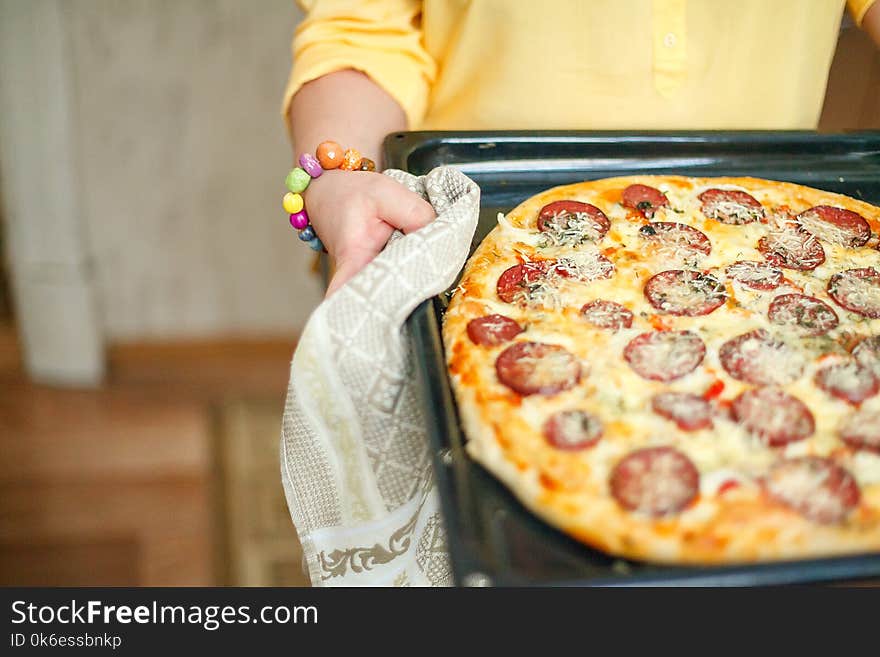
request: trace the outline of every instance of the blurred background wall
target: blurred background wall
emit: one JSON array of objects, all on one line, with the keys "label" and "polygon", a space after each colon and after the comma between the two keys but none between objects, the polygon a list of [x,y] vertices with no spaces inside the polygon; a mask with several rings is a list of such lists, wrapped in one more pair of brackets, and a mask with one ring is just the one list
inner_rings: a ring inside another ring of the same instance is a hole
[{"label": "blurred background wall", "polygon": [[[277,442],[288,365],[298,332],[321,295],[310,254],[293,236],[278,205],[291,155],[278,110],[289,66],[289,41],[301,13],[291,0],[0,0],[0,237],[3,253],[0,281],[0,584],[303,584],[298,547],[282,495],[278,473]],[[822,130],[880,128],[880,58],[866,37],[851,26],[843,29],[829,84]],[[90,371],[97,385],[85,389],[45,384],[81,382]],[[50,350],[43,360],[31,355],[36,348]],[[63,361],[70,361],[66,371],[52,371]]]},{"label": "blurred background wall", "polygon": [[310,260],[293,235],[278,204],[291,154],[279,112],[280,96],[289,68],[291,35],[300,14],[293,0],[76,0],[61,3],[70,37],[70,72],[75,90],[74,126],[79,152],[82,213],[86,220],[86,237],[94,261],[102,326],[109,341],[219,334],[293,334],[319,299],[318,281],[308,273]]},{"label": "blurred background wall", "polygon": [[[0,584],[122,584],[303,583],[297,544],[279,485],[277,443],[288,367],[298,332],[322,294],[311,253],[295,239],[279,206],[292,151],[278,110],[290,63],[290,40],[301,13],[293,0],[0,0],[0,178],[4,254],[0,295]],[[98,387],[83,390],[39,384],[89,382],[92,369]]]}]

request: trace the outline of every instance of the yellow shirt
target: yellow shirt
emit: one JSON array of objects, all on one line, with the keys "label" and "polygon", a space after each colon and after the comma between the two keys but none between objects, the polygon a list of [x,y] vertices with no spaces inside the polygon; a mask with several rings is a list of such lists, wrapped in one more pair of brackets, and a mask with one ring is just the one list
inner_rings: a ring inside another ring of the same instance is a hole
[{"label": "yellow shirt", "polygon": [[[412,129],[735,129],[739,128],[812,129],[818,122],[843,10],[842,0],[299,0],[309,13],[297,29],[293,44],[294,61],[283,109],[303,83],[345,67],[363,71],[395,98],[405,110]],[[858,24],[874,0],[846,0]]]}]

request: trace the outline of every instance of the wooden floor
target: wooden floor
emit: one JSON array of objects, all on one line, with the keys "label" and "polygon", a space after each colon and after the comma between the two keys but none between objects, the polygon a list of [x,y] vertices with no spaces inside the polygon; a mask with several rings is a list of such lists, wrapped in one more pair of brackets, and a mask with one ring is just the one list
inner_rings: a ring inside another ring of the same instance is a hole
[{"label": "wooden floor", "polygon": [[110,350],[108,383],[92,391],[55,389],[28,383],[22,373],[13,330],[0,329],[0,519],[0,585],[306,585],[300,566],[301,555],[284,501],[279,477],[277,440],[293,340],[246,340],[117,346]]}]

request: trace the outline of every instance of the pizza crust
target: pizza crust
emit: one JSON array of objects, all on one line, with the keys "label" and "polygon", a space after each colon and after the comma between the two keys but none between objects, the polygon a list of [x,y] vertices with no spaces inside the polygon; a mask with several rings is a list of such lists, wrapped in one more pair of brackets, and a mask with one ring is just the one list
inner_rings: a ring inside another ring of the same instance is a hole
[{"label": "pizza crust", "polygon": [[[827,261],[814,272],[784,271],[788,281],[832,305],[842,321],[833,335],[855,328],[861,334],[880,335],[880,320],[854,319],[830,300],[816,281],[827,281],[830,272],[855,266],[880,266],[876,235],[880,232],[880,209],[848,197],[796,185],[749,178],[700,179],[671,176],[638,176],[600,180],[554,188],[529,199],[505,216],[471,256],[444,318],[443,335],[449,370],[470,455],[500,479],[535,514],[584,543],[614,555],[655,562],[697,564],[749,562],[880,550],[880,455],[846,449],[835,433],[853,407],[822,392],[811,382],[819,359],[810,360],[802,377],[783,388],[805,402],[818,423],[813,437],[782,448],[764,447],[733,421],[717,420],[714,428],[687,433],[649,410],[647,402],[654,393],[671,390],[701,394],[721,380],[726,400],[753,386],[729,377],[717,360],[721,343],[748,330],[767,327],[766,306],[779,292],[750,291],[724,279],[731,298],[724,307],[705,317],[670,317],[651,308],[641,293],[645,280],[657,272],[673,268],[667,256],[647,256],[635,233],[644,220],[620,205],[622,190],[635,182],[659,188],[668,194],[671,208],[659,211],[652,221],[677,221],[701,229],[712,241],[712,252],[698,263],[699,269],[717,272],[737,260],[763,260],[754,246],[764,224],[728,225],[703,217],[696,196],[704,189],[716,187],[746,190],[767,208],[786,205],[796,214],[814,205],[833,205],[860,213],[868,222],[874,234],[866,246],[855,250],[824,244]],[[597,246],[617,267],[614,277],[585,284],[562,280],[559,298],[533,309],[499,301],[494,288],[499,276],[508,267],[531,259],[561,256],[565,252],[541,247],[534,223],[539,209],[551,201],[569,199],[589,202],[601,208],[611,220],[611,229]],[[555,395],[522,397],[498,382],[493,361],[506,345],[480,348],[467,339],[466,327],[470,319],[498,312],[516,320],[527,330],[514,339],[543,341],[565,347],[581,360],[585,374],[579,385]],[[688,455],[700,471],[701,489],[697,500],[680,514],[654,518],[624,510],[607,491],[610,468],[633,449],[670,444]],[[845,464],[861,486],[861,503],[844,524],[820,525],[767,498],[759,481],[770,465],[779,458],[807,455],[833,456]],[[660,328],[697,331],[707,346],[707,356],[696,371],[672,383],[648,381],[635,374],[622,359],[623,346],[638,333]],[[541,434],[541,424],[552,412],[577,408],[602,417],[605,433],[595,446],[582,451],[562,451],[549,446]],[[582,303],[600,298],[621,302],[636,314],[632,328],[613,332],[594,329],[578,316]],[[720,494],[717,489],[730,480],[738,485]],[[880,396],[864,403],[880,407]]]}]

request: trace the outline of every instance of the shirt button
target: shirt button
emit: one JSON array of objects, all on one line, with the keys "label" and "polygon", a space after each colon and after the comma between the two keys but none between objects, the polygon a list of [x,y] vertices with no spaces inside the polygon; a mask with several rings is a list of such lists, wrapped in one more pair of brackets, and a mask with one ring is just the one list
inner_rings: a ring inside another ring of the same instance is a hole
[{"label": "shirt button", "polygon": [[670,32],[665,35],[663,41],[664,45],[669,48],[675,46],[677,40],[674,33]]}]

